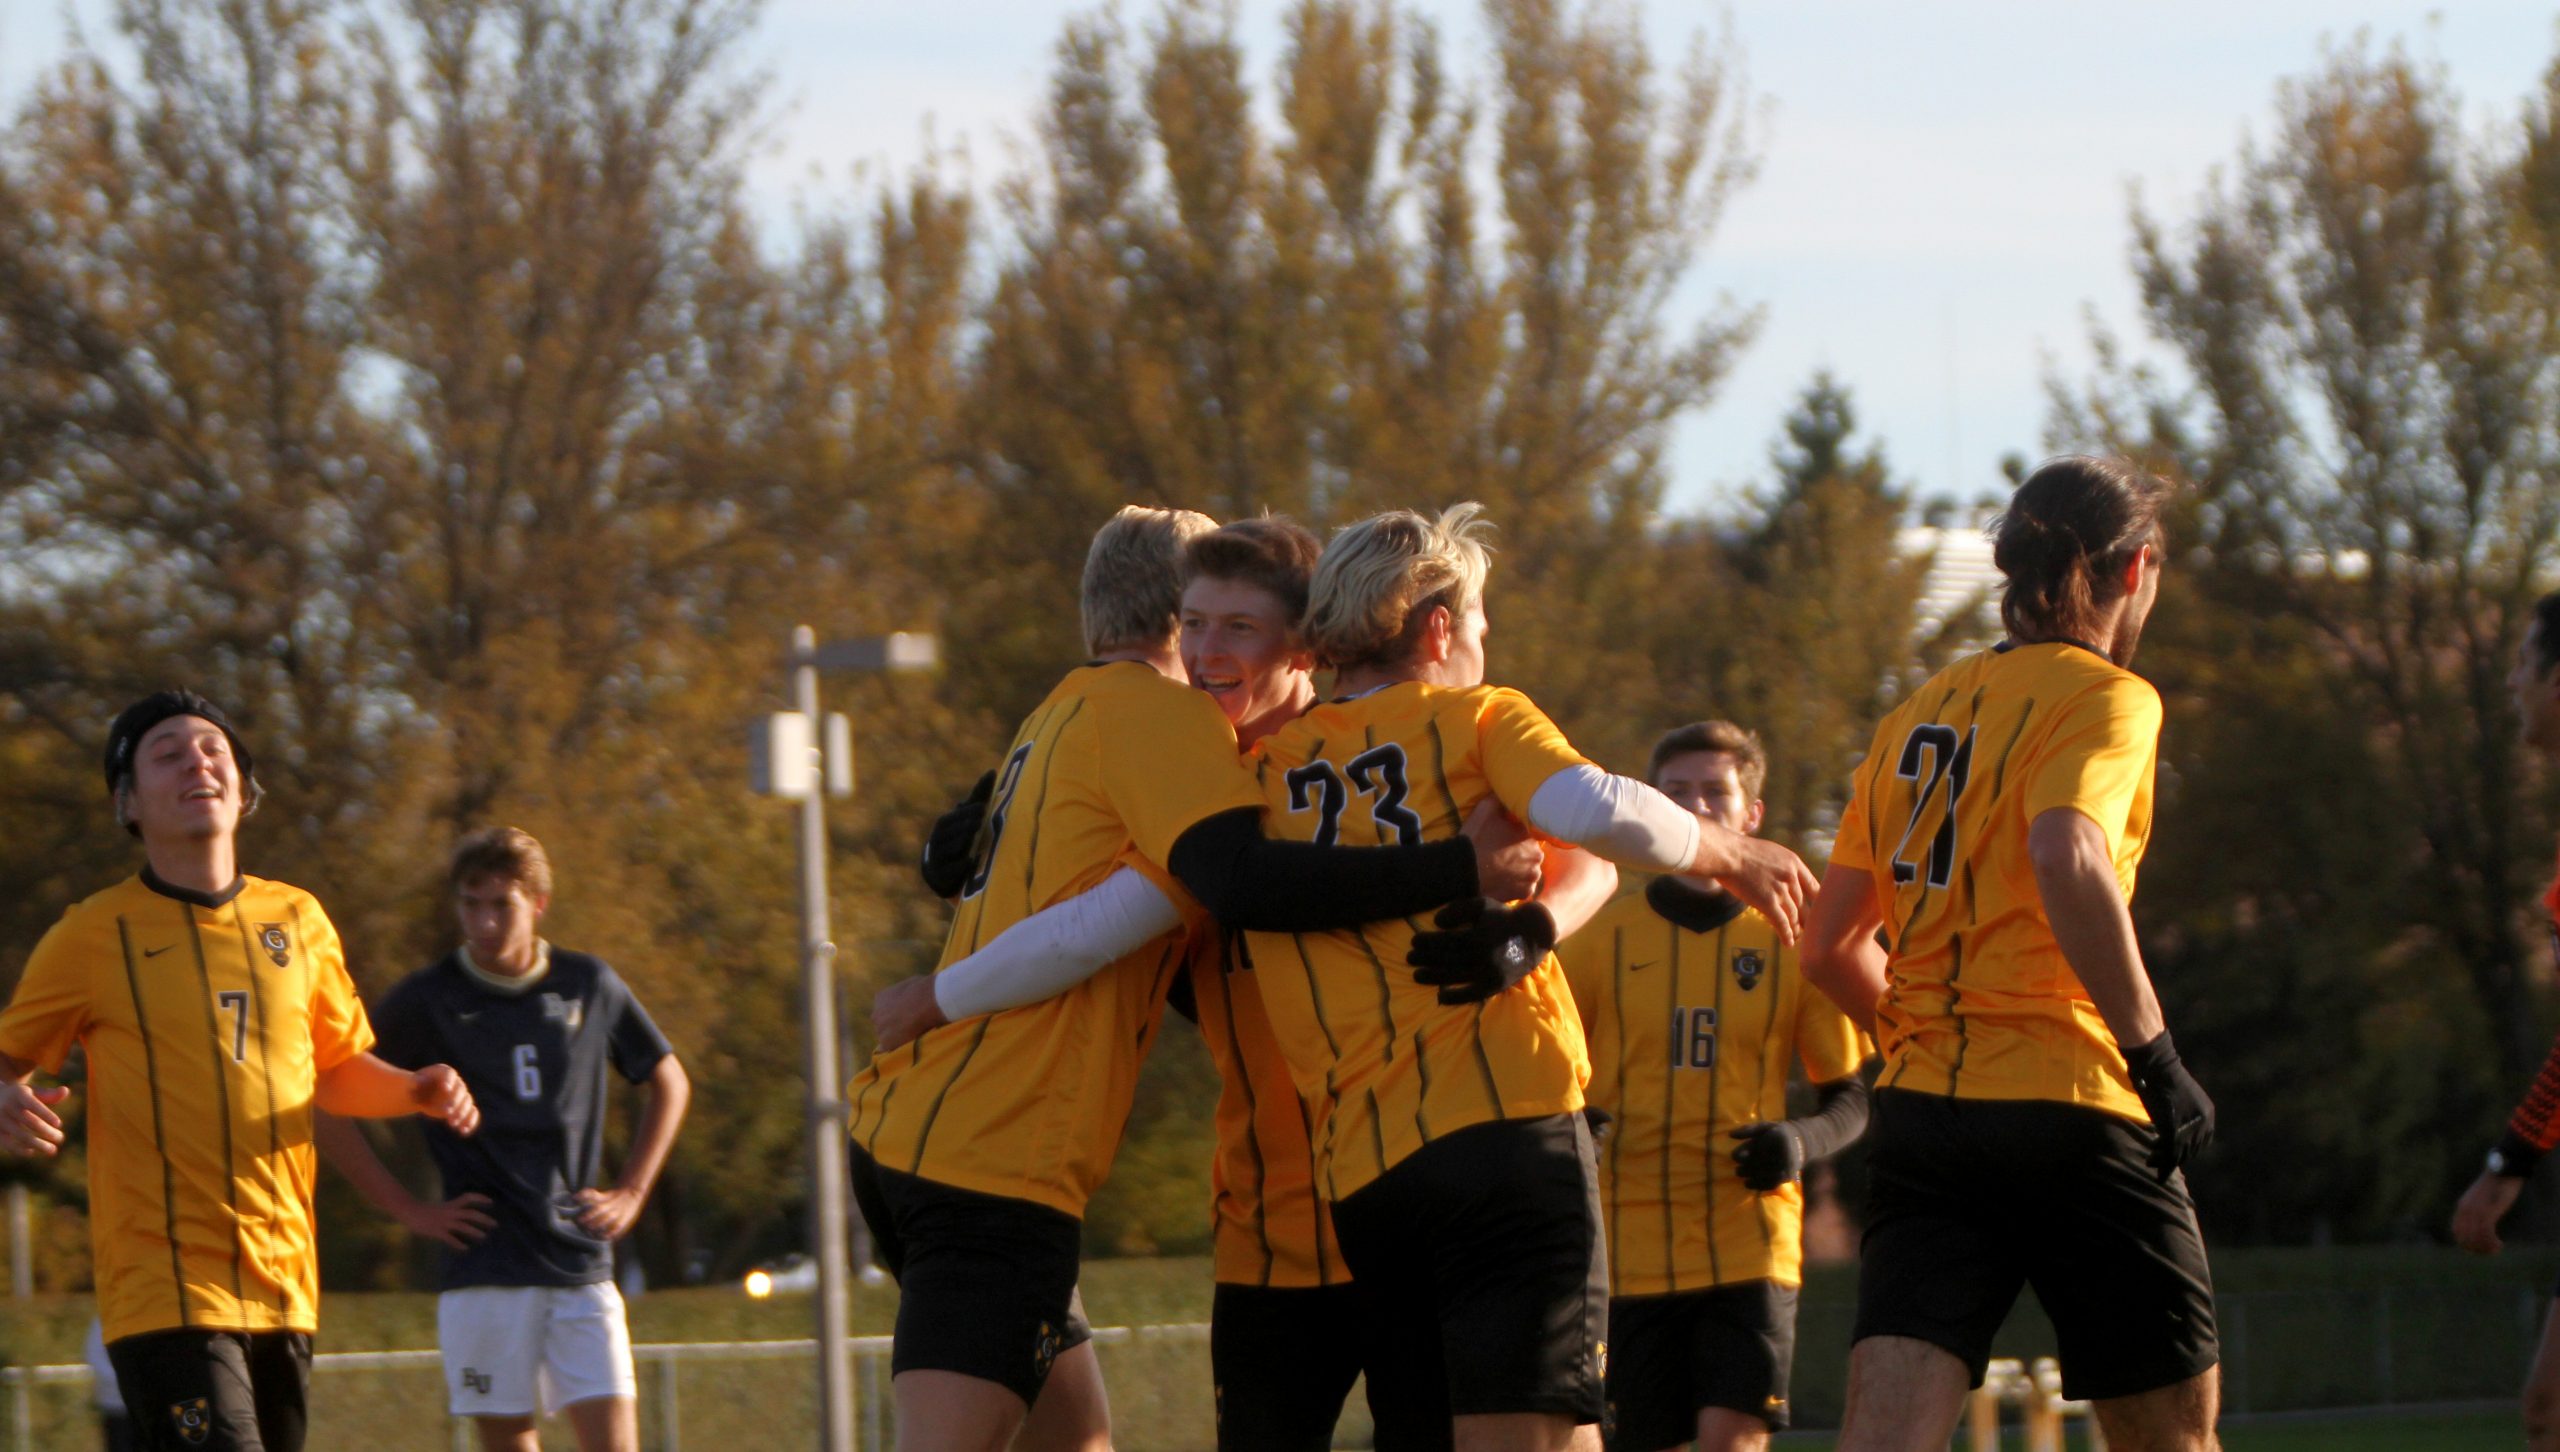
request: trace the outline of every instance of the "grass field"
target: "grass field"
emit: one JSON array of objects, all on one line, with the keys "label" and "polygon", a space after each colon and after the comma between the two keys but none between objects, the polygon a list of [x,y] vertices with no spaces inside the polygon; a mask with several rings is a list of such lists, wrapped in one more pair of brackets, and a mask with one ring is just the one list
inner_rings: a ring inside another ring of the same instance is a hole
[{"label": "grass field", "polygon": [[[2521,1424],[2515,1411],[2434,1413],[2360,1413],[2337,1417],[2262,1421],[2224,1428],[2221,1437],[2224,1452],[2513,1452],[2521,1443]],[[1787,1452],[1816,1452],[1836,1445],[1824,1434],[1792,1434],[1778,1441]],[[2014,1426],[2005,1432],[2004,1449],[2024,1448],[2024,1437]],[[2083,1452],[2088,1443],[2075,1431],[2068,1444],[2072,1452]],[[1959,1439],[1958,1449],[1971,1445]]]},{"label": "grass field", "polygon": [[[2226,1408],[2235,1413],[2402,1402],[2488,1402],[2512,1396],[2560,1254],[2532,1249],[2489,1263],[2422,1247],[2361,1250],[2234,1252],[2215,1258],[2225,1298]],[[690,1362],[671,1373],[644,1364],[641,1413],[646,1446],[665,1448],[665,1392],[676,1393],[678,1447],[805,1446],[813,1415],[809,1368],[802,1360]],[[2230,1452],[2352,1452],[2385,1448],[2430,1452],[2513,1449],[2521,1440],[2514,1412],[2241,1416],[2224,1436]],[[1178,1341],[1110,1346],[1103,1351],[1123,1452],[1187,1452],[1210,1445],[1213,1415],[1204,1342]],[[312,1446],[439,1452],[451,1444],[435,1372],[351,1372],[340,1367],[314,1379]],[[810,1335],[813,1308],[806,1295],[756,1302],[725,1286],[655,1291],[630,1304],[636,1342],[769,1341]],[[1091,1261],[1083,1286],[1094,1324],[1140,1326],[1205,1321],[1210,1297],[1209,1267],[1201,1258]],[[1826,1266],[1805,1287],[1795,1382],[1799,1417],[1819,1423],[1837,1415],[1855,1272]],[[434,1297],[424,1292],[327,1296],[319,1349],[325,1352],[433,1347]],[[58,1295],[12,1306],[0,1316],[0,1363],[75,1363],[91,1307],[86,1295]],[[30,1404],[33,1452],[87,1452],[96,1445],[81,1393],[68,1387],[39,1390]],[[851,1310],[857,1334],[884,1334],[894,1321],[895,1290],[857,1287]],[[2002,1334],[2000,1354],[2031,1356],[2049,1351],[2050,1331],[2028,1305]],[[1367,1420],[1355,1400],[1338,1432],[1343,1447],[1364,1446]],[[1786,1439],[1788,1448],[1830,1446],[1816,1435]],[[0,1419],[0,1452],[16,1450]],[[565,1427],[549,1434],[552,1445],[567,1446]]]}]

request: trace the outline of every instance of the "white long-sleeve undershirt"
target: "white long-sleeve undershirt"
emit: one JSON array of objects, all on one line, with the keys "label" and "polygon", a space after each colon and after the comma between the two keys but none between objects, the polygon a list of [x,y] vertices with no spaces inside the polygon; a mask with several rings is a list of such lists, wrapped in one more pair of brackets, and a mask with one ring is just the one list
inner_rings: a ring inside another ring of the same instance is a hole
[{"label": "white long-sleeve undershirt", "polygon": [[1697,854],[1701,832],[1700,819],[1648,784],[1585,764],[1556,772],[1535,790],[1528,805],[1528,825],[1550,838],[1579,845],[1618,865],[1669,873],[1686,872]]},{"label": "white long-sleeve undershirt", "polygon": [[[1123,867],[1093,888],[1018,921],[972,954],[932,976],[936,1004],[951,1021],[1034,1003],[1061,993],[1181,924],[1179,911],[1161,888],[1134,869]],[[1550,838],[1583,846],[1613,863],[1656,872],[1684,872],[1695,858],[1701,829],[1697,817],[1645,783],[1582,765],[1557,772],[1537,788],[1528,806],[1529,825]]]},{"label": "white long-sleeve undershirt", "polygon": [[1137,871],[1123,866],[1093,888],[1021,919],[975,952],[937,972],[931,979],[935,1000],[945,1018],[954,1021],[1041,1001],[1066,990],[1180,925],[1180,912],[1161,888]]}]

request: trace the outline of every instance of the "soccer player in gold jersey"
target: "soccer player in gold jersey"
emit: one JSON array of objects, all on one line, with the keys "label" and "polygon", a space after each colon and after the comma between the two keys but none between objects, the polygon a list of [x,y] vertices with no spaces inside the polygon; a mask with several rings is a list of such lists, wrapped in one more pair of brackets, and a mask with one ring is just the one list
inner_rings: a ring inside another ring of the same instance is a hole
[{"label": "soccer player in gold jersey", "polygon": [[[1303,1098],[1329,1107],[1316,1144],[1315,1174],[1345,1257],[1392,1336],[1438,1357],[1461,1450],[1596,1446],[1605,1353],[1605,1254],[1582,1088],[1590,1072],[1580,1025],[1537,908],[1477,902],[1440,916],[1444,931],[1507,942],[1508,984],[1452,983],[1406,918],[1327,932],[1249,933],[1245,944],[1273,1029]],[[1339,531],[1317,564],[1303,630],[1310,649],[1335,671],[1333,694],[1265,740],[1256,767],[1278,831],[1308,842],[1446,841],[1490,799],[1547,839],[1584,846],[1619,864],[1717,878],[1772,915],[1789,941],[1811,873],[1788,851],[1702,821],[1642,783],[1598,772],[1524,695],[1484,685],[1488,554],[1476,505],[1461,505],[1433,518],[1402,510]]]},{"label": "soccer player in gold jersey", "polygon": [[71,1091],[28,1087],[35,1072],[58,1073],[75,1044],[86,1061],[91,1230],[96,1284],[110,1360],[143,1447],[295,1452],[303,1443],[311,1338],[317,1327],[318,1282],[312,1209],[312,1109],[363,1118],[428,1113],[469,1134],[479,1116],[465,1086],[447,1065],[398,1071],[367,1052],[373,1038],[332,924],[309,893],[238,871],[235,832],[260,795],[251,756],[216,706],[187,691],[147,696],[119,715],[109,732],[104,772],[119,822],[141,840],[142,872],[73,906],[36,946],[0,1019],[0,1150],[50,1156],[65,1142],[57,1107]]},{"label": "soccer player in gold jersey", "polygon": [[[2453,1238],[2464,1250],[2492,1256],[2502,1248],[2496,1227],[2515,1204],[2534,1169],[2560,1141],[2560,1042],[2555,1042],[2541,1069],[2490,1151],[2483,1169],[2458,1202],[2452,1221]],[[2525,747],[2549,761],[2560,762],[2560,592],[2537,600],[2507,681]],[[2526,1378],[2522,1410],[2529,1452],[2560,1452],[2560,1299],[2546,1309],[2542,1333]],[[2560,878],[2554,878],[2542,901],[2555,946],[2560,948]]]},{"label": "soccer player in gold jersey", "polygon": [[[892,1364],[902,1448],[996,1449],[1014,1437],[1059,1359],[1085,1339],[1074,1301],[1079,1215],[1115,1151],[1140,1063],[1184,956],[1181,936],[1165,933],[1064,992],[1031,1004],[942,1026],[874,1057],[851,1088],[856,1196],[903,1291]],[[1215,704],[1177,679],[1178,547],[1211,525],[1197,514],[1131,507],[1103,527],[1087,560],[1081,606],[1092,664],[1070,673],[1022,726],[991,794],[981,849],[945,946],[945,966],[959,962],[1039,909],[1082,892],[1129,862],[1224,922],[1247,927],[1321,926],[1416,912],[1478,891],[1474,847],[1447,842],[1388,851],[1320,849],[1261,837],[1261,798],[1236,754],[1233,730]]]},{"label": "soccer player in gold jersey", "polygon": [[[1558,951],[1591,1047],[1590,1104],[1611,1117],[1599,1158],[1610,1271],[1609,1442],[1624,1452],[1695,1446],[1703,1452],[1758,1452],[1785,1425],[1802,1258],[1802,1169],[1856,1139],[1868,1119],[1867,1092],[1856,1071],[1869,1052],[1862,1036],[1828,997],[1806,983],[1795,955],[1765,920],[1717,885],[1665,874],[1619,900]],[[1767,758],[1758,736],[1728,721],[1701,721],[1669,731],[1653,747],[1647,777],[1663,793],[1704,820],[1746,834],[1758,831]],[[1792,1057],[1820,1098],[1815,1113],[1787,1118],[1787,1080]]]},{"label": "soccer player in gold jersey", "polygon": [[2166,484],[2121,460],[2071,457],[2045,463],[2017,489],[1995,532],[2007,640],[1942,670],[1885,719],[1856,775],[1805,941],[1806,970],[1857,1019],[1873,1019],[1883,1053],[1870,1137],[1871,1185],[1843,1449],[1942,1449],[2020,1287],[2032,1286],[2056,1329],[2066,1396],[2091,1400],[2110,1447],[2126,1452],[2212,1448],[2218,1350],[2206,1255],[2180,1167],[2211,1139],[2212,1104],[2179,1060],[2133,933],[2128,903],[2151,825],[2160,697],[2127,667],[2159,589]]}]

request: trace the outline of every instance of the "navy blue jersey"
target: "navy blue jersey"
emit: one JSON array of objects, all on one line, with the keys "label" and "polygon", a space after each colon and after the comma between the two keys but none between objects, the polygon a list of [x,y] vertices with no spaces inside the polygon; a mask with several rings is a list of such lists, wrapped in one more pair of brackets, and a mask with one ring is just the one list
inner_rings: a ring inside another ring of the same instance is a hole
[{"label": "navy blue jersey", "polygon": [[435,1120],[422,1122],[447,1197],[474,1192],[487,1196],[497,1227],[469,1249],[442,1253],[440,1290],[479,1286],[568,1286],[603,1282],[612,1274],[609,1244],[578,1227],[576,1193],[598,1183],[605,1112],[607,1064],[634,1083],[647,1079],[671,1046],[619,977],[593,956],[553,949],[547,972],[522,993],[507,994],[480,981],[452,954],[396,984],[374,1013],[378,1057],[405,1069],[445,1062],[462,1074],[482,1113],[478,1132],[465,1139]]}]

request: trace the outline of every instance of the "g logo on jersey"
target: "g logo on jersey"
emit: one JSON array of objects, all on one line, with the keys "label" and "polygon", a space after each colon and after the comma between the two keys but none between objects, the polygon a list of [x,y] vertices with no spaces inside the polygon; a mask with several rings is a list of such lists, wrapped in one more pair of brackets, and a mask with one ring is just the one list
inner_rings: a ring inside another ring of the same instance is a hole
[{"label": "g logo on jersey", "polygon": [[1763,974],[1765,966],[1763,954],[1756,948],[1737,949],[1733,955],[1732,966],[1739,987],[1746,991],[1753,990]]},{"label": "g logo on jersey", "polygon": [[259,942],[275,965],[283,968],[288,962],[291,942],[280,923],[259,924],[258,933]]},{"label": "g logo on jersey", "polygon": [[199,1396],[172,1404],[170,1411],[176,1433],[182,1441],[191,1446],[199,1446],[207,1443],[212,1431],[209,1398]]}]

